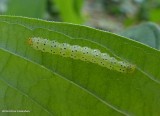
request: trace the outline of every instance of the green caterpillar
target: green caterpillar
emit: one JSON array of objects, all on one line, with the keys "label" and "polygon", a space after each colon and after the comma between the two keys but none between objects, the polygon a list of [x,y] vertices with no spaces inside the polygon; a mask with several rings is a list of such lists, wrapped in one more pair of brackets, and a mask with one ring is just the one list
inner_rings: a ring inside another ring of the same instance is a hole
[{"label": "green caterpillar", "polygon": [[28,42],[30,46],[37,50],[43,51],[44,52],[48,52],[52,54],[56,54],[65,57],[69,57],[74,59],[78,59],[84,61],[95,63],[103,67],[105,67],[109,69],[118,71],[119,72],[126,73],[130,73],[134,72],[136,66],[123,61],[119,61],[113,57],[109,56],[109,54],[105,53],[101,53],[100,51],[96,49],[92,49],[88,47],[83,47],[76,45],[72,45],[65,43],[60,43],[56,41],[52,41],[45,39],[44,39],[37,37],[32,37],[34,38],[29,38]]}]

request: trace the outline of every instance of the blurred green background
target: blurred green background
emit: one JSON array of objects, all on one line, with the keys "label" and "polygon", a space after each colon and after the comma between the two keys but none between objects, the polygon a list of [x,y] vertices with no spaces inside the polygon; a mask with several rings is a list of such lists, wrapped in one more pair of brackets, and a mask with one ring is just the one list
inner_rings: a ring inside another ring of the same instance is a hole
[{"label": "blurred green background", "polygon": [[54,21],[66,22],[86,25],[100,29],[105,30],[107,30],[113,32],[119,32],[135,25],[137,25],[143,22],[149,22],[147,21],[153,22],[157,24],[160,24],[160,0],[0,0],[0,14],[3,15],[8,15],[23,16],[37,18]]}]

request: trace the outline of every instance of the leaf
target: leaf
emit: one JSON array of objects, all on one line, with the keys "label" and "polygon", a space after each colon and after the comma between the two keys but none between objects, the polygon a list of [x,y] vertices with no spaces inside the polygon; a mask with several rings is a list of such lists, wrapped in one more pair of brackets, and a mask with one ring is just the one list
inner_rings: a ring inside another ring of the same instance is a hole
[{"label": "leaf", "polygon": [[160,11],[160,7],[157,6],[160,6],[160,1],[159,4],[158,3],[156,8],[152,8],[148,10],[150,17],[150,21],[159,23],[160,22],[160,18],[158,16]]},{"label": "leaf", "polygon": [[8,0],[7,12],[4,14],[12,15],[23,16],[32,17],[39,18],[43,18],[45,13],[46,1],[44,0],[26,0],[28,1],[20,0]]},{"label": "leaf", "polygon": [[81,11],[83,0],[67,0],[65,3],[64,0],[52,0],[55,4],[60,12],[61,17],[64,22],[68,22],[75,23],[79,24],[83,22],[83,19],[81,15]]},{"label": "leaf", "polygon": [[154,48],[159,49],[160,49],[160,27],[157,25],[153,23],[149,22],[147,23],[143,23],[139,25],[128,29],[119,33],[119,34],[132,39],[148,45]]},{"label": "leaf", "polygon": [[[159,91],[160,87],[160,75],[159,71],[160,61],[160,52],[149,47],[126,38],[110,33],[79,25],[69,24],[65,23],[51,22],[41,20],[9,16],[0,16],[0,59],[1,63],[0,68],[0,85],[1,91],[0,95],[1,99],[0,104],[0,109],[24,109],[32,111],[25,115],[36,115],[39,113],[44,116],[50,115],[61,116],[79,115],[86,116],[127,115],[134,115],[139,116],[143,115],[147,116],[154,115],[159,115],[160,99],[159,101],[160,93]],[[125,74],[110,70],[107,69],[94,64],[68,58],[64,58],[56,55],[52,55],[48,53],[42,53],[31,48],[26,42],[29,37],[39,37],[56,40],[60,42],[65,42],[99,49],[103,52],[106,52],[121,60],[125,60],[136,65],[136,69],[134,73],[130,74]]]},{"label": "leaf", "polygon": [[81,16],[81,12],[83,5],[83,0],[73,0],[73,5],[74,9],[77,14],[77,15]]}]

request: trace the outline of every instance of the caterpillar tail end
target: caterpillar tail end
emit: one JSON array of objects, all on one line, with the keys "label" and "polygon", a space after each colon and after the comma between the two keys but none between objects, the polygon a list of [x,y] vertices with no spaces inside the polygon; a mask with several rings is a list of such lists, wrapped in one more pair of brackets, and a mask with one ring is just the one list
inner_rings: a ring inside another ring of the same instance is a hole
[{"label": "caterpillar tail end", "polygon": [[33,43],[31,38],[30,38],[27,40],[27,44],[32,45]]},{"label": "caterpillar tail end", "polygon": [[127,73],[133,73],[135,71],[136,67],[135,65],[129,65],[127,69]]}]

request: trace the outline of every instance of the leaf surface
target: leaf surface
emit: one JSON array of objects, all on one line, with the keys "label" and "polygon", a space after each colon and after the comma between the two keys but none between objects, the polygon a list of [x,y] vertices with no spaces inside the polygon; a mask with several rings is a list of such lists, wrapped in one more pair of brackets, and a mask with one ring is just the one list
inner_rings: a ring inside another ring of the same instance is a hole
[{"label": "leaf surface", "polygon": [[[91,28],[79,25],[64,23],[51,22],[40,20],[20,17],[4,16],[0,16],[0,59],[1,63],[0,68],[0,87],[2,91],[0,94],[1,99],[0,104],[0,109],[27,109],[31,111],[28,115],[34,115],[35,113],[39,113],[39,115],[72,116],[70,115],[88,116],[125,115],[134,115],[139,116],[143,115],[147,116],[160,114],[159,108],[160,106],[160,99],[159,101],[160,93],[160,74],[159,70],[160,62],[160,52],[154,49],[126,38],[117,35],[112,33],[101,31]],[[33,49],[27,44],[27,39],[30,37],[39,37],[77,45],[86,46],[106,52],[120,60],[123,60],[136,65],[136,69],[134,73],[130,74],[124,74],[101,67],[95,64],[72,59],[40,52]],[[18,103],[18,105],[13,105],[14,103]]]}]

